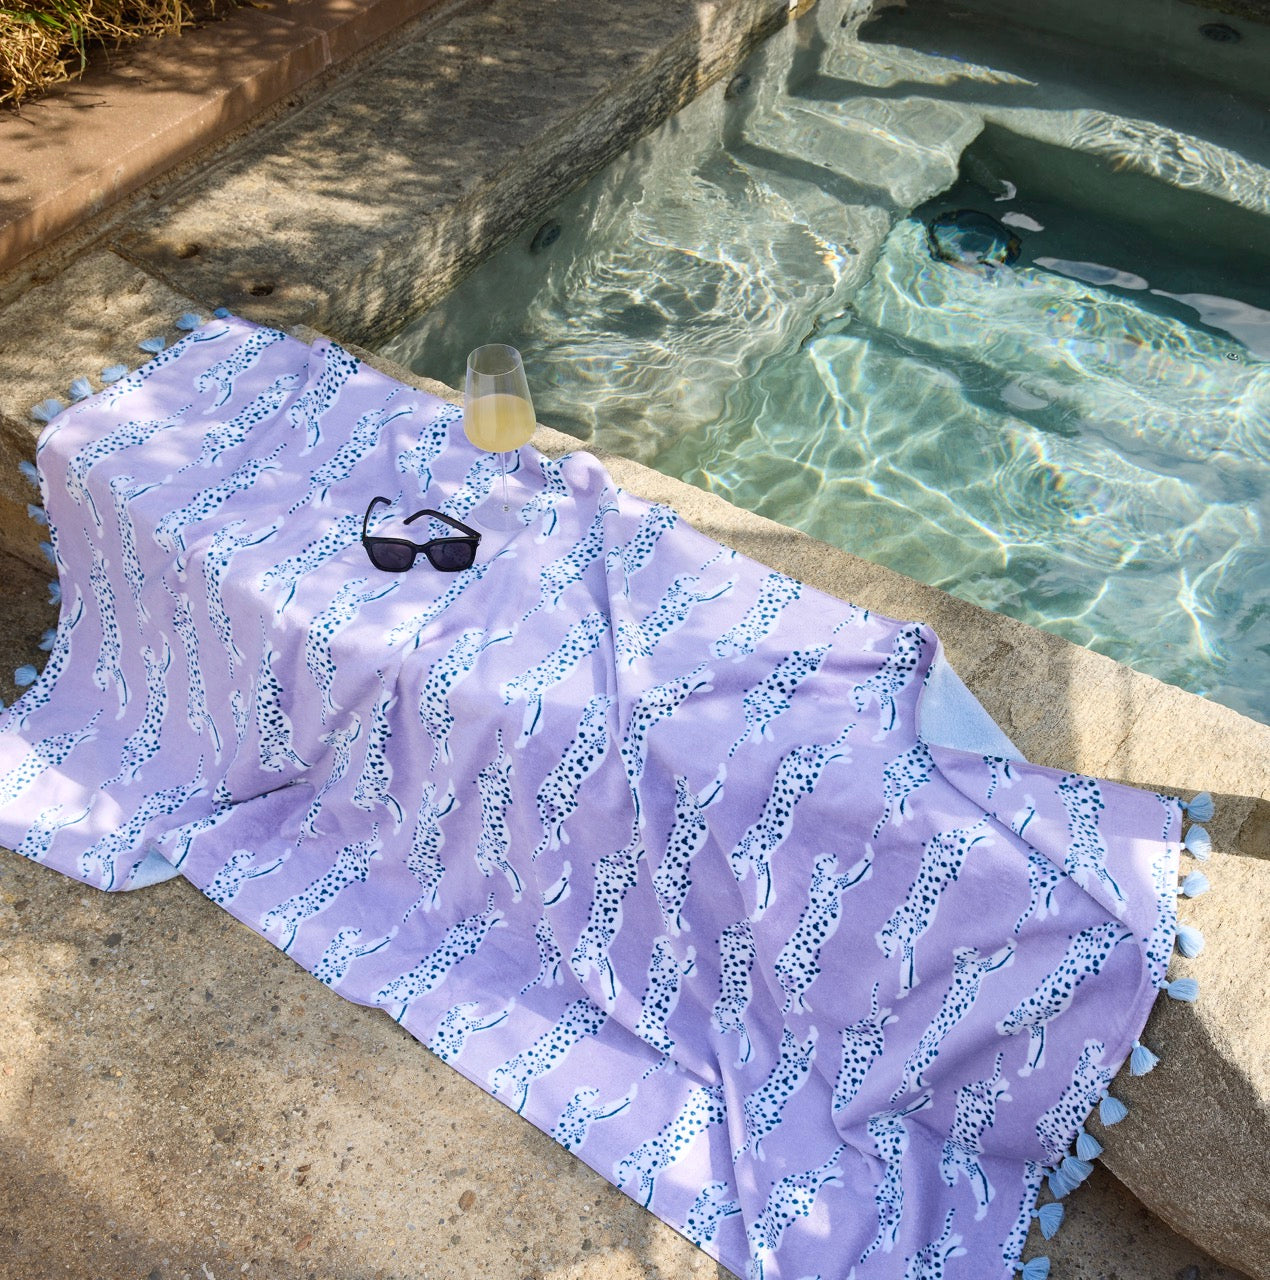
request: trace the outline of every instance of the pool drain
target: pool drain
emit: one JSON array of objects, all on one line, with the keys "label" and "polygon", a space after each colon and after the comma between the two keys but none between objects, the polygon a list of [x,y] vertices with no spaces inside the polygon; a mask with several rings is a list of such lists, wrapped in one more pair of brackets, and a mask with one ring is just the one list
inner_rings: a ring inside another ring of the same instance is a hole
[{"label": "pool drain", "polygon": [[933,258],[961,266],[998,266],[1011,264],[1019,257],[1021,240],[998,220],[977,210],[960,209],[939,215],[928,224],[927,233],[929,247]]},{"label": "pool drain", "polygon": [[548,221],[541,225],[535,233],[529,247],[530,253],[539,253],[550,247],[558,240],[562,229],[560,223],[553,221]]}]

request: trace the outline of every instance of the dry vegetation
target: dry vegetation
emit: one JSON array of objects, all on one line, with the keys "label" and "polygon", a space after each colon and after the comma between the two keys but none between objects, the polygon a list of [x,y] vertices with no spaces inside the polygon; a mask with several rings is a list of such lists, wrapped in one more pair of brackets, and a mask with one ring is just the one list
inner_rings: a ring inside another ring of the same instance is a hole
[{"label": "dry vegetation", "polygon": [[95,49],[116,47],[135,38],[180,32],[195,16],[188,0],[17,0],[12,7],[0,0],[0,104],[16,106],[44,91],[48,86],[80,75]]}]

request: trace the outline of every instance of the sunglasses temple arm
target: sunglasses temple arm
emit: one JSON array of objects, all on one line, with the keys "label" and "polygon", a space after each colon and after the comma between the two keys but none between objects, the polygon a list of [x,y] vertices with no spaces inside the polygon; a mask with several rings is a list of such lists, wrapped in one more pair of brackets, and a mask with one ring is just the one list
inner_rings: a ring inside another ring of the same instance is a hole
[{"label": "sunglasses temple arm", "polygon": [[479,542],[481,534],[476,530],[468,526],[462,522],[439,511],[432,509],[423,509],[406,518],[403,522],[406,526],[423,516],[431,516],[452,527],[461,531],[467,536],[476,538]]},{"label": "sunglasses temple arm", "polygon": [[362,538],[365,540],[368,533],[368,528],[369,516],[378,504],[390,504],[390,499],[383,496],[376,496],[368,506],[365,512],[363,520]]}]

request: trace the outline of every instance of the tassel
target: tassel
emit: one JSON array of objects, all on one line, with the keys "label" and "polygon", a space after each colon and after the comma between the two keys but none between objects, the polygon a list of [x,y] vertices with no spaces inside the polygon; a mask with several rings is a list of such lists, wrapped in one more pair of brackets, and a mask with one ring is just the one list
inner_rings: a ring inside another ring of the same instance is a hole
[{"label": "tassel", "polygon": [[1203,872],[1196,870],[1188,874],[1179,887],[1178,893],[1188,898],[1194,898],[1208,891],[1210,884]]},{"label": "tassel", "polygon": [[49,562],[53,567],[57,567],[57,562],[56,553],[51,543],[47,541],[40,541],[39,547]]},{"label": "tassel", "polygon": [[1205,940],[1202,932],[1190,926],[1180,923],[1177,930],[1176,942],[1179,951],[1188,958],[1195,958],[1204,950]]},{"label": "tassel", "polygon": [[137,345],[143,351],[151,354],[156,355],[163,351],[166,346],[166,339],[162,336],[156,336],[139,341]]},{"label": "tassel", "polygon": [[224,319],[230,318],[231,312],[226,307],[219,307],[214,309],[212,314],[215,318]]},{"label": "tassel", "polygon": [[78,377],[71,382],[69,389],[69,396],[74,401],[80,401],[89,397],[92,393],[92,386],[88,379],[83,377]]},{"label": "tassel", "polygon": [[1051,1193],[1057,1200],[1061,1200],[1076,1189],[1077,1184],[1072,1183],[1060,1167],[1054,1170],[1047,1179],[1047,1184]]},{"label": "tassel", "polygon": [[1182,978],[1164,984],[1163,988],[1171,998],[1179,1001],[1191,1003],[1196,1002],[1198,995],[1198,983],[1196,979],[1190,978]]},{"label": "tassel", "polygon": [[1043,1204],[1039,1209],[1033,1210],[1033,1217],[1037,1219],[1041,1232],[1045,1239],[1052,1239],[1061,1226],[1065,1212],[1064,1206],[1058,1201]]},{"label": "tassel", "polygon": [[61,601],[61,591],[60,582],[56,581],[49,582],[49,603],[52,605],[60,605]]},{"label": "tassel", "polygon": [[1025,1263],[1015,1264],[1015,1269],[1020,1272],[1023,1280],[1047,1280],[1050,1270],[1050,1260],[1046,1255],[1029,1260]]},{"label": "tassel", "polygon": [[1078,1186],[1092,1174],[1093,1170],[1092,1164],[1088,1161],[1075,1156],[1068,1155],[1063,1158],[1060,1169],[1068,1180],[1073,1186]]},{"label": "tassel", "polygon": [[1122,1101],[1110,1094],[1105,1094],[1099,1104],[1099,1118],[1104,1126],[1111,1127],[1123,1120],[1128,1114],[1128,1109]]},{"label": "tassel", "polygon": [[202,322],[200,316],[191,312],[185,312],[175,322],[175,327],[179,330],[188,332],[198,328]]},{"label": "tassel", "polygon": [[117,364],[108,367],[101,372],[100,377],[103,382],[108,384],[117,381],[123,377],[128,373],[128,367],[123,364]]},{"label": "tassel", "polygon": [[60,401],[54,398],[49,398],[32,407],[29,414],[38,421],[48,423],[66,408]]},{"label": "tassel", "polygon": [[39,525],[47,527],[49,523],[49,519],[45,510],[41,507],[34,504],[28,504],[27,509],[28,517]]},{"label": "tassel", "polygon": [[24,459],[18,463],[19,472],[31,483],[38,489],[40,486],[40,480],[39,473],[34,464],[29,461]]},{"label": "tassel", "polygon": [[1093,1161],[1103,1154],[1103,1145],[1083,1128],[1078,1131],[1075,1148],[1077,1156],[1084,1161]]},{"label": "tassel", "polygon": [[38,673],[34,666],[28,665],[24,665],[16,669],[14,676],[14,683],[19,687],[26,687],[34,683],[38,676]]},{"label": "tassel", "polygon": [[1141,1076],[1149,1073],[1159,1062],[1158,1056],[1139,1042],[1135,1041],[1130,1057],[1130,1073],[1135,1076]]},{"label": "tassel", "polygon": [[41,650],[46,652],[51,651],[56,641],[56,630],[52,628],[48,628],[44,633],[38,645]]},{"label": "tassel", "polygon": [[1211,836],[1203,826],[1196,825],[1189,830],[1183,842],[1184,847],[1195,857],[1200,860],[1206,860],[1210,857],[1212,850]]},{"label": "tassel", "polygon": [[1199,822],[1207,822],[1213,817],[1215,810],[1213,798],[1209,792],[1205,791],[1199,793],[1188,802],[1183,802],[1182,808],[1192,820]]}]

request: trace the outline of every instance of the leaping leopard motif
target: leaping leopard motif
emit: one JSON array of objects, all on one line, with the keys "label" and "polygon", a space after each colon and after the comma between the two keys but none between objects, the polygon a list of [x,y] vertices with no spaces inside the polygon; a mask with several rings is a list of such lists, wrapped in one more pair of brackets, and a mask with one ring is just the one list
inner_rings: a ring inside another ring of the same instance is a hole
[{"label": "leaping leopard motif", "polygon": [[677,775],[675,781],[676,796],[673,822],[665,842],[664,854],[651,880],[666,927],[673,936],[690,927],[682,918],[682,909],[692,884],[691,873],[692,860],[704,846],[708,833],[708,825],[702,814],[722,793],[726,770],[721,767],[712,784],[698,794],[693,794],[685,776]]},{"label": "leaping leopard motif", "polygon": [[925,845],[917,876],[900,904],[875,936],[882,954],[889,958],[898,954],[900,958],[900,991],[905,994],[916,985],[915,960],[915,944],[931,927],[945,891],[958,880],[970,849],[988,839],[988,820],[984,818],[972,827],[958,828],[936,834]]},{"label": "leaping leopard motif", "polygon": [[981,1221],[985,1217],[995,1192],[979,1158],[983,1151],[982,1134],[995,1124],[998,1101],[1010,1101],[1009,1086],[1001,1082],[1004,1053],[997,1053],[992,1077],[967,1083],[957,1090],[954,1121],[942,1148],[940,1171],[944,1182],[950,1187],[955,1187],[959,1174],[965,1176],[974,1192],[976,1200],[975,1221]]},{"label": "leaping leopard motif", "polygon": [[262,919],[262,926],[267,932],[281,926],[285,940],[280,949],[288,953],[301,924],[324,911],[345,888],[354,883],[365,883],[369,875],[372,861],[380,857],[377,824],[368,839],[345,845],[339,852],[330,870],[300,891],[268,911]]},{"label": "leaping leopard motif", "polygon": [[785,998],[782,1015],[787,1017],[795,1003],[801,1011],[806,1009],[805,995],[821,973],[820,953],[837,932],[841,917],[841,900],[846,891],[871,876],[873,864],[873,849],[866,843],[864,856],[842,875],[836,874],[837,860],[833,853],[822,854],[816,859],[809,888],[809,902],[801,913],[796,928],[776,959],[773,968]]},{"label": "leaping leopard motif", "polygon": [[614,701],[609,695],[599,694],[588,700],[580,719],[577,731],[564,750],[560,760],[543,781],[535,797],[539,820],[542,824],[542,836],[531,857],[535,862],[544,851],[557,849],[570,840],[563,827],[578,807],[578,797],[583,784],[600,766],[607,755],[609,744],[609,714]]},{"label": "leaping leopard motif", "polygon": [[818,671],[832,646],[826,645],[806,650],[794,650],[782,658],[768,676],[747,691],[742,698],[746,728],[727,752],[730,759],[747,740],[756,743],[771,737],[770,723],[791,708],[793,699],[801,685]]},{"label": "leaping leopard motif", "polygon": [[905,1093],[925,1086],[924,1076],[937,1058],[941,1044],[958,1024],[969,1014],[979,994],[984,977],[989,973],[1010,965],[1015,955],[1015,944],[1010,942],[991,955],[983,957],[974,947],[959,947],[953,950],[953,967],[950,984],[946,990],[939,1010],[905,1063],[902,1082],[892,1098],[892,1103]]},{"label": "leaping leopard motif", "polygon": [[[879,711],[879,738],[894,728],[897,715],[897,696],[905,690],[916,674],[927,639],[921,626],[911,625],[903,628],[896,634],[891,651],[876,672],[854,687],[853,694],[857,711],[863,712],[870,699],[877,701]],[[885,726],[881,725],[881,718],[889,713]]]},{"label": "leaping leopard motif", "polygon": [[832,1109],[835,1114],[846,1109],[855,1098],[868,1072],[882,1053],[884,1046],[884,1029],[889,1022],[897,1020],[890,1009],[879,1007],[880,983],[874,982],[871,994],[871,1007],[869,1016],[843,1028],[841,1035],[842,1051],[841,1063],[834,1087]]},{"label": "leaping leopard motif", "polygon": [[1082,931],[1072,937],[1064,956],[1052,973],[1026,998],[1017,1005],[996,1026],[1001,1035],[1013,1035],[1026,1030],[1029,1036],[1028,1059],[1018,1073],[1024,1077],[1043,1065],[1047,1024],[1067,1009],[1080,986],[1089,978],[1097,975],[1110,958],[1115,948],[1132,936],[1131,931],[1116,921],[1107,921]]},{"label": "leaping leopard motif", "polygon": [[321,418],[335,404],[343,387],[360,369],[360,362],[337,344],[332,342],[327,344],[321,352],[323,367],[318,379],[309,389],[302,393],[288,411],[287,417],[292,428],[304,428],[306,440],[304,453],[311,452],[321,440]]},{"label": "leaping leopard motif", "polygon": [[690,1094],[678,1114],[655,1135],[619,1161],[614,1168],[613,1180],[622,1187],[633,1181],[637,1182],[644,1208],[650,1206],[657,1177],[688,1151],[697,1137],[726,1120],[726,1103],[722,1084],[696,1088]]},{"label": "leaping leopard motif", "polygon": [[401,1022],[414,999],[439,987],[454,967],[477,952],[493,928],[504,926],[503,913],[494,908],[495,897],[490,893],[485,911],[464,917],[446,931],[437,947],[422,957],[415,966],[388,983],[376,993],[374,998],[377,1003],[397,1003],[400,1007],[394,1021]]},{"label": "leaping leopard motif", "polygon": [[811,1026],[807,1039],[800,1043],[787,1026],[782,1032],[778,1061],[762,1085],[746,1097],[743,1104],[745,1140],[732,1156],[736,1162],[749,1150],[763,1160],[762,1142],[781,1122],[783,1110],[791,1098],[802,1088],[811,1072],[818,1032]]},{"label": "leaping leopard motif", "polygon": [[515,1108],[518,1114],[523,1111],[532,1084],[562,1062],[573,1047],[586,1037],[596,1035],[608,1019],[608,1014],[583,996],[566,1007],[557,1023],[536,1039],[523,1051],[494,1069],[490,1077],[490,1087],[497,1094],[508,1093],[519,1099]]},{"label": "leaping leopard motif", "polygon": [[359,944],[363,931],[356,927],[341,928],[331,939],[313,970],[313,975],[326,985],[333,988],[343,979],[352,963],[356,960],[379,951],[393,940],[398,929],[394,926],[384,937],[365,944]]}]

